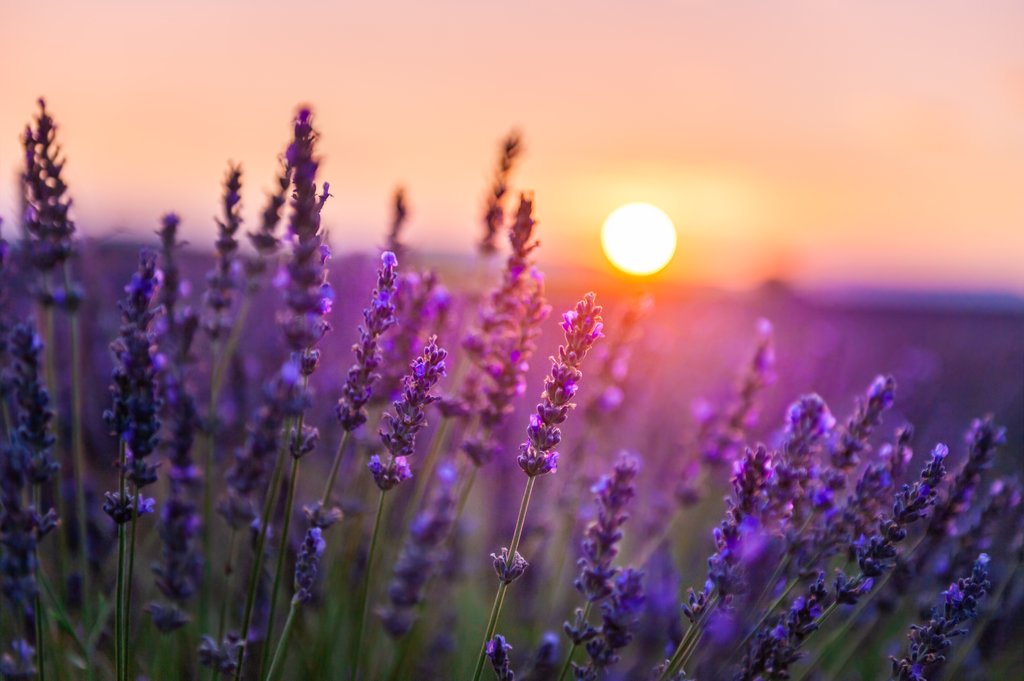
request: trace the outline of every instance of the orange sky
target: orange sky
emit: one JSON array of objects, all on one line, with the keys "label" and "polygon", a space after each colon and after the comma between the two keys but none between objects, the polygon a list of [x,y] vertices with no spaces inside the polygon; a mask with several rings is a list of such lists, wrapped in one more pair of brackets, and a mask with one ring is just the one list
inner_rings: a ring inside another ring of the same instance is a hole
[{"label": "orange sky", "polygon": [[[244,163],[246,216],[255,217],[288,134],[288,118],[301,100],[316,106],[326,174],[336,198],[324,214],[339,247],[367,248],[380,242],[394,184],[406,184],[412,207],[410,241],[423,247],[466,250],[478,234],[478,214],[498,138],[514,125],[524,130],[527,151],[516,185],[535,190],[545,260],[599,264],[598,227],[606,214],[625,201],[650,201],[667,211],[680,231],[680,253],[667,275],[718,285],[744,286],[779,272],[809,286],[841,283],[1024,291],[1024,7],[1020,0],[963,1],[890,0],[769,2],[712,0],[509,2],[304,2],[302,16],[274,2],[2,0],[0,21],[0,171],[13,179],[20,157],[17,137],[41,93],[48,98],[69,156],[67,170],[82,230],[98,236],[119,228],[150,232],[164,210],[179,210],[194,244],[211,239],[220,181],[229,158]],[[16,204],[13,181],[0,182],[0,211],[9,225]]]}]

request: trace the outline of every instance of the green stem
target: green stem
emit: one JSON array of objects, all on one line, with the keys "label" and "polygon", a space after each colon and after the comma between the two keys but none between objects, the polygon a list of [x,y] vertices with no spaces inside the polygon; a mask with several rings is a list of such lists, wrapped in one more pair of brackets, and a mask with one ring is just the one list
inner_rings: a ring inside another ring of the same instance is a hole
[{"label": "green stem", "polygon": [[[199,608],[199,629],[204,634],[208,629],[208,610],[212,577],[212,563],[211,559],[212,537],[211,526],[213,507],[213,469],[216,445],[216,413],[217,399],[220,389],[216,379],[219,367],[215,367],[210,386],[210,401],[208,406],[206,422],[208,430],[207,439],[207,451],[204,465],[202,511],[203,516],[202,523],[203,578],[200,589]],[[219,341],[213,340],[212,354],[216,364],[220,364],[217,360]]]},{"label": "green stem", "polygon": [[216,451],[216,431],[215,422],[220,395],[227,369],[233,358],[251,306],[251,297],[247,296],[243,300],[240,310],[236,316],[226,345],[221,353],[219,340],[214,341],[211,355],[215,361],[210,383],[210,402],[208,406],[207,421],[209,427],[207,455],[204,464],[203,516],[201,541],[204,559],[203,578],[200,590],[200,630],[207,633],[209,626],[209,605],[212,576],[212,551],[213,483],[214,462]]},{"label": "green stem", "polygon": [[[117,524],[118,538],[118,562],[115,597],[115,655],[116,677],[118,681],[125,681],[123,670],[123,665],[125,657],[124,644],[124,593],[125,571],[125,526],[123,522]],[[125,502],[126,487],[125,483],[126,447],[123,438],[119,443],[119,497],[121,504]],[[130,512],[134,513],[134,508]]]},{"label": "green stem", "polygon": [[657,681],[668,681],[686,664],[695,645],[695,641],[699,640],[703,632],[703,626],[717,605],[719,599],[716,593],[707,604],[701,615],[688,629],[682,640]]},{"label": "green stem", "polygon": [[[239,650],[234,677],[235,681],[240,681],[242,677],[242,670],[256,596],[269,524],[281,479],[283,472],[283,464],[287,447],[286,442],[279,450],[269,489],[267,491],[261,515],[261,523],[258,535],[248,587],[248,591],[243,616]],[[289,431],[286,425],[285,432]]]},{"label": "green stem", "polygon": [[[276,600],[283,574],[288,546],[288,539],[295,494],[297,485],[299,458],[293,456],[290,474],[290,478],[284,513],[283,525],[280,536],[279,545],[275,568],[273,585],[270,595],[270,604],[267,622],[267,642],[271,639],[275,622],[276,608]],[[269,661],[270,653],[270,646],[265,644],[257,677],[262,677],[262,671]],[[301,432],[302,422],[300,417],[299,424],[299,432]]]},{"label": "green stem", "polygon": [[229,541],[227,553],[228,559],[225,565],[225,582],[223,592],[224,596],[221,601],[217,638],[217,642],[222,641],[227,619],[227,607],[230,600],[230,584],[234,569],[235,554],[237,530],[232,526],[229,536]]},{"label": "green stem", "polygon": [[[72,380],[72,441],[76,510],[79,539],[79,570],[82,583],[83,609],[88,610],[85,606],[89,603],[91,577],[88,564],[88,539],[84,480],[87,473],[85,468],[84,445],[82,437],[82,394],[81,325],[78,310],[70,311]],[[71,278],[67,260],[63,265],[63,273],[66,291],[71,289]]]},{"label": "green stem", "polygon": [[124,632],[125,655],[124,672],[126,681],[131,678],[131,657],[128,653],[128,640],[131,632],[130,625],[134,563],[136,543],[138,509],[141,493],[136,485],[133,503],[133,510],[131,518],[131,528],[129,548],[127,558],[128,564],[125,584],[124,609]]},{"label": "green stem", "polygon": [[293,599],[277,646],[276,647],[265,681],[273,681],[282,666],[286,656],[287,646],[288,640],[295,620],[299,605],[297,601]]},{"label": "green stem", "polygon": [[[578,644],[574,641],[569,650],[559,676],[557,677],[558,681],[562,681],[565,677],[571,665],[574,654],[578,646]],[[593,602],[591,601],[587,601],[583,614],[583,620],[585,623],[588,619],[592,608]]]},{"label": "green stem", "polygon": [[357,635],[355,641],[355,662],[352,680],[357,681],[363,659],[363,653],[362,644],[365,634],[374,557],[375,556],[385,499],[385,491],[381,490],[378,502],[364,576],[361,600],[360,614],[356,629]]},{"label": "green stem", "polygon": [[[486,645],[492,638],[496,630],[506,592],[509,584],[501,580],[498,587],[478,656],[473,681],[479,681],[486,660]],[[525,524],[526,516],[536,480],[535,476],[530,476],[527,480],[519,511],[511,544],[508,548],[508,560],[513,561],[519,546]]]},{"label": "green stem", "polygon": [[344,430],[340,438],[339,442],[325,486],[321,498],[321,506],[326,507],[329,502],[335,483],[340,464],[343,458],[345,449],[351,434],[349,430]]},{"label": "green stem", "polygon": [[[45,646],[44,635],[44,612],[41,606],[41,596],[37,589],[34,599],[35,617],[35,633],[38,675],[39,681],[45,681],[45,666],[44,657]],[[41,500],[41,489],[39,485],[33,485],[32,489],[33,503],[38,512],[40,508]],[[34,576],[39,583],[41,571],[39,563],[39,557],[38,544],[33,549],[35,556]]]}]

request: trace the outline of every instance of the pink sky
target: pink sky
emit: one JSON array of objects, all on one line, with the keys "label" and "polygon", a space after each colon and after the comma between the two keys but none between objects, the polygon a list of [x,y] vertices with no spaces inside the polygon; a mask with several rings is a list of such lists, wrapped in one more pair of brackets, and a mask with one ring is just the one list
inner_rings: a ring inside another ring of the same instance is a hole
[{"label": "pink sky", "polygon": [[304,2],[301,16],[285,4],[254,1],[149,3],[5,0],[0,13],[0,173],[0,213],[10,225],[16,204],[13,179],[20,159],[17,137],[41,93],[60,123],[80,228],[96,237],[120,228],[150,233],[163,210],[178,210],[193,244],[211,241],[220,182],[228,159],[244,163],[246,216],[254,219],[288,133],[288,120],[299,101],[313,103],[323,140],[324,172],[336,197],[324,214],[338,247],[364,250],[380,242],[394,185],[405,184],[412,208],[409,241],[424,248],[467,251],[478,234],[478,215],[498,139],[513,125],[524,131],[527,149],[515,186],[534,189],[545,260],[603,266],[597,234],[603,217],[622,202],[650,201],[668,212],[679,229],[680,252],[666,275],[715,285],[744,286],[779,273],[806,285],[856,284],[1024,290],[1024,3],[1017,1],[740,2],[704,0],[517,2]]}]

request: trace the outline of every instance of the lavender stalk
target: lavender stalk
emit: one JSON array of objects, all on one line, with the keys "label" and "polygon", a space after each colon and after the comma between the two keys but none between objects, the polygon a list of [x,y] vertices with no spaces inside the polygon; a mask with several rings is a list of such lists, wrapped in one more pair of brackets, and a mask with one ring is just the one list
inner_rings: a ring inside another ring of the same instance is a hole
[{"label": "lavender stalk", "polygon": [[585,356],[602,333],[601,307],[596,305],[594,293],[588,293],[574,308],[563,315],[562,327],[565,334],[565,345],[559,346],[558,358],[552,358],[552,372],[545,380],[545,387],[535,413],[531,417],[527,432],[527,440],[521,445],[517,463],[527,477],[511,544],[492,556],[499,583],[481,646],[474,674],[474,681],[479,681],[487,655],[487,644],[495,634],[506,592],[510,584],[522,575],[529,565],[518,551],[533,490],[537,477],[557,471],[559,455],[555,449],[561,441],[559,425],[565,421],[569,410],[575,406],[572,400],[576,394],[583,374],[580,368]]}]

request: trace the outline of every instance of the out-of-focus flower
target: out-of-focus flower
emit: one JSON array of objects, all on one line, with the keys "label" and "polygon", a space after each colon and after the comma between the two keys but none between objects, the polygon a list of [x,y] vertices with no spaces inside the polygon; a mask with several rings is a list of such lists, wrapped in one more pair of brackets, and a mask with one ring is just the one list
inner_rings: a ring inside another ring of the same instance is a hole
[{"label": "out-of-focus flower", "polygon": [[438,472],[438,486],[429,504],[413,521],[409,536],[395,564],[392,579],[388,587],[389,604],[378,611],[388,635],[397,638],[408,633],[416,620],[418,607],[425,597],[424,589],[438,568],[454,525],[456,502],[454,486],[456,481],[455,470],[449,466],[442,466]]},{"label": "out-of-focus flower", "polygon": [[483,218],[484,232],[479,245],[480,252],[486,256],[496,253],[497,247],[496,242],[502,228],[505,217],[504,199],[508,189],[508,182],[515,163],[522,150],[521,137],[517,131],[513,131],[502,141],[498,161],[488,196]]}]

